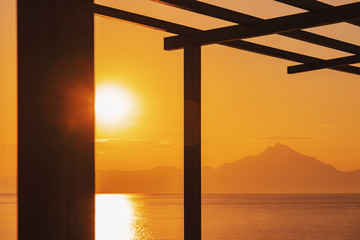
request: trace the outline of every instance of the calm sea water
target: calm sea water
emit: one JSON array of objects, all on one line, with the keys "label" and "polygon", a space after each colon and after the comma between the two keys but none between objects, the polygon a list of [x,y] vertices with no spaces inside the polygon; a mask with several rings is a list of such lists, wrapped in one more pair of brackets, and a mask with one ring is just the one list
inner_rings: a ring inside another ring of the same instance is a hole
[{"label": "calm sea water", "polygon": [[[287,195],[277,194],[254,194],[218,195],[203,195],[203,239],[210,240],[226,239],[247,240],[285,240],[289,239],[298,240],[360,240],[360,194],[291,194]],[[183,214],[182,210],[183,202],[181,195],[133,195],[111,194],[97,194],[96,199],[96,240],[114,240],[179,239],[183,239]],[[15,194],[0,194],[0,240],[16,240],[16,209],[17,199]]]}]

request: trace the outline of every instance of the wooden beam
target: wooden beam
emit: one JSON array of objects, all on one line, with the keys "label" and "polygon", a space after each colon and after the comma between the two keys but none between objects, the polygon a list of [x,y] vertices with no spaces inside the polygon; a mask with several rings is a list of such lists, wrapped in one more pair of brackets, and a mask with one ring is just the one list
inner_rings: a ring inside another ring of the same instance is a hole
[{"label": "wooden beam", "polygon": [[[202,32],[202,30],[197,29],[149,17],[108,7],[95,4],[94,6],[94,10],[97,15],[126,21],[137,24],[147,27],[162,31],[178,34],[187,35],[194,33]],[[322,60],[318,58],[308,56],[301,54],[295,53],[258,44],[240,40],[238,40],[220,44],[222,45],[230,47],[237,49],[244,50],[264,55],[293,61],[301,63],[307,63]],[[357,74],[359,73],[359,68],[351,66],[342,66],[338,67],[331,68],[331,69],[348,73]],[[360,54],[360,47],[359,52]]]},{"label": "wooden beam", "polygon": [[[223,43],[220,45],[227,45],[234,48],[241,49],[252,52],[257,53],[264,55],[292,61],[304,63],[311,63],[321,61],[323,60],[321,59],[301,54],[291,52],[279,49],[269,47],[256,44],[250,42],[242,41],[236,41]],[[329,66],[330,69],[334,70],[348,73],[353,74],[360,75],[360,68],[354,66],[344,65],[342,66]]]},{"label": "wooden beam", "polygon": [[93,0],[54,0],[50,1],[34,0],[17,0],[18,43],[18,240],[94,240],[94,196],[95,192],[94,175],[94,45]]},{"label": "wooden beam", "polygon": [[[302,1],[296,0],[274,0],[291,6],[292,6],[306,10],[310,11],[314,11],[331,8],[335,6],[333,6],[331,5],[326,3],[320,2],[316,0],[300,0]],[[358,20],[352,20],[350,21],[345,21],[348,23],[356,26],[360,26],[360,21]]]},{"label": "wooden beam", "polygon": [[138,24],[142,26],[171,33],[186,35],[196,33],[200,31],[197,29],[166,21],[161,20],[154,18],[141,15],[109,7],[97,4],[94,4],[94,12],[97,16],[101,16],[106,17],[118,19]]},{"label": "wooden beam", "polygon": [[360,61],[360,55],[352,55],[354,56],[350,56],[339,58],[334,59],[317,61],[309,63],[298,65],[288,67],[288,73],[293,74],[293,73],[297,73],[309,71],[322,69],[331,67],[335,67],[345,65],[359,63]]},{"label": "wooden beam", "polygon": [[[251,23],[257,22],[263,19],[238,12],[198,1],[188,0],[156,0],[156,2],[159,2],[176,7],[208,16],[215,17],[224,20],[244,25]],[[338,50],[350,53],[360,54],[360,46],[342,41],[323,36],[309,32],[301,30],[286,32],[278,34],[280,35],[303,41]]]},{"label": "wooden beam", "polygon": [[209,30],[190,36],[185,37],[181,36],[177,36],[165,38],[165,50],[172,50],[182,48],[187,41],[202,45],[217,43],[253,37],[261,36],[278,33],[319,26],[342,22],[348,20],[360,18],[360,3],[352,3],[354,4],[349,4],[318,11],[316,13],[312,12],[301,13],[288,16],[274,18],[267,20],[260,21],[255,23],[251,23],[246,26],[239,26],[239,25]]},{"label": "wooden beam", "polygon": [[184,221],[185,240],[201,239],[201,46],[197,45],[187,44],[184,49]]},{"label": "wooden beam", "polygon": [[213,5],[207,3],[194,0],[151,0],[157,2],[174,7],[201,14],[231,22],[234,22],[244,24],[252,23],[263,19],[251,16],[247,14],[241,13],[228,9]]}]

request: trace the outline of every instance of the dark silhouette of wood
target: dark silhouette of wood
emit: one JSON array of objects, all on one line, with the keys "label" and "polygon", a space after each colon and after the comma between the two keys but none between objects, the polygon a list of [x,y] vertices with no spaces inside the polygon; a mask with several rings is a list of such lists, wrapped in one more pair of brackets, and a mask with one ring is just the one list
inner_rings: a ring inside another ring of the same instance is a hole
[{"label": "dark silhouette of wood", "polygon": [[94,59],[93,0],[63,0],[41,1],[18,0],[17,4],[18,12],[18,240],[94,240]]},{"label": "dark silhouette of wood", "polygon": [[[302,1],[294,0],[274,0],[291,6],[292,6],[300,8],[306,10],[310,11],[314,11],[319,10],[326,9],[334,7],[332,5],[314,0],[300,0]],[[352,24],[356,26],[360,26],[360,20],[352,20],[350,21],[345,21],[348,23]]]},{"label": "dark silhouette of wood", "polygon": [[97,4],[94,4],[94,11],[96,15],[119,19],[127,21],[157,30],[184,35],[189,34],[198,33],[199,31],[197,29],[170,22],[161,20],[154,18],[141,15],[109,7]]},{"label": "dark silhouette of wood", "polygon": [[[279,49],[269,47],[251,43],[246,41],[235,41],[231,42],[222,43],[221,45],[226,45],[230,46],[234,48],[242,49],[248,51],[265,55],[278,58],[297,62],[306,63],[310,63],[320,61],[322,61],[322,59],[317,58],[301,54],[291,52]],[[354,66],[348,65],[342,66],[329,66],[329,69],[345,72],[357,75],[360,75],[360,68]]]},{"label": "dark silhouette of wood", "polygon": [[[197,1],[189,0],[184,1],[182,0],[156,0],[156,2],[160,2],[176,7],[190,11],[208,16],[215,17],[224,20],[240,24],[246,26],[247,24],[261,21],[263,19],[246,14],[242,13],[216,6],[210,4]],[[354,44],[353,44],[323,36],[313,33],[301,30],[297,30],[288,32],[278,33],[280,35],[299,40],[335,49],[342,51],[356,54],[360,54],[360,47]],[[304,3],[302,1],[293,1],[300,4]]]},{"label": "dark silhouette of wood", "polygon": [[323,60],[300,65],[292,66],[288,67],[288,73],[293,74],[291,73],[296,73],[305,72],[309,71],[322,69],[330,67],[334,67],[344,65],[358,63],[360,62],[360,55],[354,55],[356,56],[351,56],[333,59],[327,60]]},{"label": "dark silhouette of wood", "polygon": [[182,49],[186,41],[190,40],[197,44],[203,45],[242,39],[246,38],[255,37],[278,33],[313,27],[321,26],[345,21],[360,18],[360,3],[352,3],[354,4],[349,4],[322,10],[315,11],[317,13],[311,12],[301,13],[288,16],[274,18],[253,23],[249,23],[246,27],[239,25],[208,30],[191,36],[177,36],[165,38],[164,45],[166,50]]},{"label": "dark silhouette of wood", "polygon": [[[97,15],[100,16],[123,20],[143,26],[162,31],[178,34],[184,35],[188,35],[194,33],[202,32],[202,30],[197,29],[161,20],[154,18],[141,15],[96,4],[94,6],[94,10]],[[279,49],[245,41],[241,40],[237,40],[229,42],[221,43],[219,44],[225,46],[234,48],[264,55],[297,62],[302,63],[309,63],[322,60],[323,59],[308,56]],[[354,74],[360,74],[360,68],[352,66],[340,66],[338,67],[331,67],[330,69],[344,72]],[[360,47],[354,45],[349,48],[358,48],[358,52],[360,53]]]},{"label": "dark silhouette of wood", "polygon": [[188,43],[187,44],[184,49],[184,232],[185,240],[201,240],[201,46]]}]

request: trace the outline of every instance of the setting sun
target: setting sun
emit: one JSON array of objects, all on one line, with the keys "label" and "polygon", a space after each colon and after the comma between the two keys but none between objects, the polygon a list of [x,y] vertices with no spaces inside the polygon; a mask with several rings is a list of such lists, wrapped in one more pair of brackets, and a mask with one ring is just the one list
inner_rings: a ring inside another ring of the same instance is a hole
[{"label": "setting sun", "polygon": [[129,91],[116,85],[112,84],[108,84],[104,85],[97,86],[96,93],[95,102],[96,120],[103,124],[109,125],[120,124],[130,117],[134,112],[135,105],[133,97]]}]

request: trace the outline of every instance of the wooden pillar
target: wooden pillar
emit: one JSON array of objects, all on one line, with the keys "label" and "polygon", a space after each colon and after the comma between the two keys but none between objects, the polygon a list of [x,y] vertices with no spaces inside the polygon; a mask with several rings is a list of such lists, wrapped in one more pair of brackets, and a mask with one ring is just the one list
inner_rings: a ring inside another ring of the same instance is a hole
[{"label": "wooden pillar", "polygon": [[18,232],[19,240],[94,240],[94,45],[93,0],[18,0],[18,131]]},{"label": "wooden pillar", "polygon": [[201,46],[193,45],[191,43],[184,46],[184,218],[185,240],[201,240]]}]

